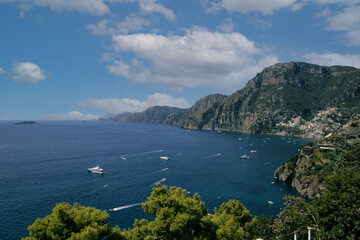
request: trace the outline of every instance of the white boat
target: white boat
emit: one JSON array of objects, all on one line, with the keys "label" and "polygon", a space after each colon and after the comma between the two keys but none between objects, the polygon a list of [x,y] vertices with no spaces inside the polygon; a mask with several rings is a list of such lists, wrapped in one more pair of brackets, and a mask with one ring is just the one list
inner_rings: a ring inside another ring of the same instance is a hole
[{"label": "white boat", "polygon": [[254,150],[249,151],[252,153],[256,153],[258,151]]},{"label": "white boat", "polygon": [[98,166],[97,166],[93,168],[88,168],[88,171],[92,173],[100,174],[104,174],[104,170]]},{"label": "white boat", "polygon": [[240,159],[250,159],[251,157],[249,155],[245,154],[241,156],[240,155]]},{"label": "white boat", "polygon": [[268,201],[268,204],[273,205],[275,203],[272,201]]},{"label": "white boat", "polygon": [[165,160],[169,160],[169,157],[165,156],[161,156],[163,157],[160,157],[160,159]]}]

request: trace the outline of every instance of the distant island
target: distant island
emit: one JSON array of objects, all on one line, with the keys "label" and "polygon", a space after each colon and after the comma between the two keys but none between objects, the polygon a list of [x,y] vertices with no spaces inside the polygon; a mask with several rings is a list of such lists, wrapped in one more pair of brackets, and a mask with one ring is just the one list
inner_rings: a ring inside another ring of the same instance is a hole
[{"label": "distant island", "polygon": [[13,124],[34,124],[37,122],[33,121],[23,121],[21,122],[17,122]]}]

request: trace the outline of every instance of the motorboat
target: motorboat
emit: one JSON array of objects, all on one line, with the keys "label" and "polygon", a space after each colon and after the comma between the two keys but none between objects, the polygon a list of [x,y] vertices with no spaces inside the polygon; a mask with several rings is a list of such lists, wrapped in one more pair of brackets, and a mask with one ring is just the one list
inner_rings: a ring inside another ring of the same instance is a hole
[{"label": "motorboat", "polygon": [[240,155],[240,159],[250,159],[251,157],[249,155],[245,154],[241,156]]},{"label": "motorboat", "polygon": [[249,152],[253,153],[257,153],[257,151],[256,150],[252,150]]},{"label": "motorboat", "polygon": [[275,203],[272,201],[268,201],[268,204],[273,205]]},{"label": "motorboat", "polygon": [[98,166],[97,166],[93,168],[88,168],[88,171],[92,173],[100,174],[104,174],[104,170]]},{"label": "motorboat", "polygon": [[160,159],[165,160],[169,160],[169,157],[165,156],[161,156]]}]

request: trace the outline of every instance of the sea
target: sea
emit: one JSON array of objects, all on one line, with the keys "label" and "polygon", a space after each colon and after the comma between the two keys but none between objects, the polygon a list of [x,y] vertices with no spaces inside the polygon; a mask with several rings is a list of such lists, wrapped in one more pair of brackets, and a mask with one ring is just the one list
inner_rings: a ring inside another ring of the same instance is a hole
[{"label": "sea", "polygon": [[[56,204],[61,202],[76,203],[108,211],[111,225],[118,226],[122,229],[132,227],[134,220],[144,218],[151,220],[155,217],[146,214],[141,207],[157,183],[180,187],[187,190],[190,196],[198,192],[210,213],[217,207],[231,199],[239,199],[253,216],[258,215],[274,216],[280,212],[284,202],[283,197],[289,194],[297,195],[296,191],[286,183],[275,181],[273,177],[274,171],[289,158],[299,151],[299,145],[309,141],[303,138],[266,135],[256,135],[232,132],[189,130],[167,125],[127,123],[98,121],[38,121],[34,124],[14,124],[14,121],[0,121],[0,239],[20,239],[29,235],[27,228],[37,219],[49,215]],[[88,172],[88,168],[100,166],[106,173],[102,175]],[[244,154],[250,155],[250,159],[241,159]],[[165,156],[170,159],[166,160],[159,158]]]}]

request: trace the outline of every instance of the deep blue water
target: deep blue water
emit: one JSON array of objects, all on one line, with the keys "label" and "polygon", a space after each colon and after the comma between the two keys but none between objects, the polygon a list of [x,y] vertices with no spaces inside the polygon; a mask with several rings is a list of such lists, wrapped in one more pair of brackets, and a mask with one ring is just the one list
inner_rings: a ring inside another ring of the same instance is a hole
[{"label": "deep blue water", "polygon": [[[297,194],[288,184],[278,182],[273,185],[273,173],[276,168],[297,152],[300,144],[305,143],[306,139],[265,135],[251,135],[239,133],[187,130],[172,126],[90,121],[86,123],[79,121],[39,121],[35,124],[27,125],[16,125],[9,121],[0,121],[0,239],[17,239],[27,236],[27,226],[33,223],[35,219],[49,214],[56,203],[63,202],[78,203],[104,210],[125,206],[120,211],[110,212],[110,223],[125,228],[131,227],[135,218],[150,218],[143,211],[140,205],[150,194],[156,182],[187,189],[192,194],[198,192],[201,196],[210,212],[222,203],[231,199],[239,199],[250,211],[253,215],[276,215],[283,204],[284,194]],[[90,174],[86,169],[99,165],[107,172],[103,175]],[[249,154],[252,159],[239,159],[242,154]],[[159,156],[168,156],[170,161],[161,160]],[[273,201],[275,205],[268,205],[269,200]],[[256,153],[249,152],[256,149]]]}]

